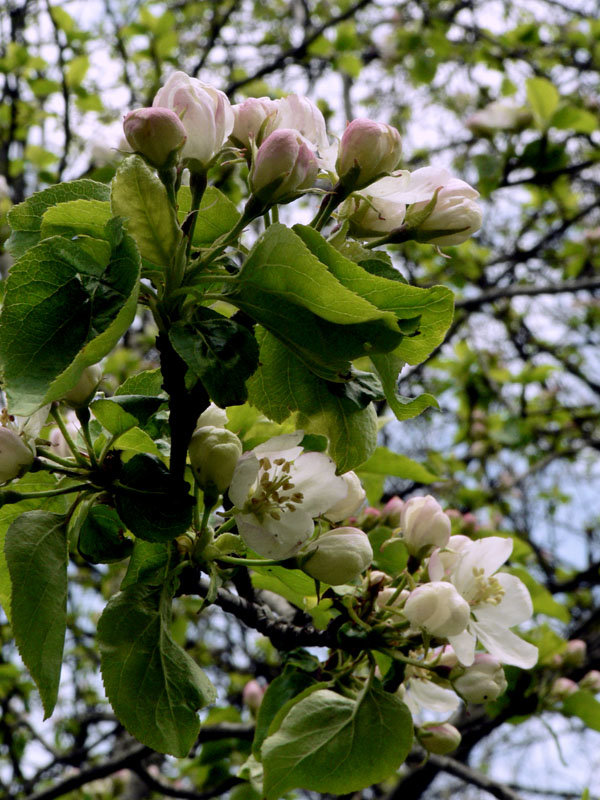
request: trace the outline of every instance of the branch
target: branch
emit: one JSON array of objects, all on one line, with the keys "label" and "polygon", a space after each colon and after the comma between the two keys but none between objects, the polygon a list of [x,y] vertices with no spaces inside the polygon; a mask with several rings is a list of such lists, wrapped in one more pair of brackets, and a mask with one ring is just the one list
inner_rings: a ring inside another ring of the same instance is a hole
[{"label": "branch", "polygon": [[198,792],[181,788],[175,788],[159,781],[149,774],[140,764],[131,769],[143,782],[151,790],[157,792],[166,797],[181,798],[184,800],[207,800],[222,795],[240,783],[245,783],[244,779],[232,776],[216,787],[211,790],[204,792]]},{"label": "branch", "polygon": [[522,800],[520,795],[507,786],[494,780],[488,776],[476,771],[462,763],[447,756],[430,754],[428,760],[439,769],[451,774],[472,785],[477,786],[500,800]]},{"label": "branch", "polygon": [[501,299],[519,296],[531,296],[559,294],[586,290],[590,291],[600,289],[600,278],[594,277],[577,280],[565,281],[559,284],[533,285],[515,285],[496,288],[482,293],[475,297],[458,299],[455,304],[457,308],[461,308],[471,311],[485,304]]},{"label": "branch", "polygon": [[368,5],[372,0],[360,0],[345,11],[328,20],[305,37],[299,45],[289,49],[282,53],[272,61],[262,67],[253,74],[242,79],[230,83],[226,90],[226,94],[230,96],[241,87],[250,83],[285,66],[287,60],[299,61],[304,57],[310,45],[328,29],[352,17],[360,10]]}]

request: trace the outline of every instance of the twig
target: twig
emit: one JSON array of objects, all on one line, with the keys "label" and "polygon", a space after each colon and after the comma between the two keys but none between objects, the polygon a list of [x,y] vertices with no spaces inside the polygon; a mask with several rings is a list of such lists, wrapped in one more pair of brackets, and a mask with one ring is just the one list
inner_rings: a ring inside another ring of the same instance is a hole
[{"label": "twig", "polygon": [[457,308],[465,309],[470,311],[476,309],[485,304],[501,299],[522,296],[529,296],[548,295],[573,292],[585,290],[593,290],[600,289],[600,279],[596,277],[591,277],[578,280],[565,281],[558,284],[532,285],[514,285],[503,287],[498,287],[482,293],[474,297],[458,299],[455,304]]},{"label": "twig", "polygon": [[522,800],[521,796],[506,785],[496,781],[484,774],[475,770],[456,760],[446,756],[430,754],[428,759],[433,765],[447,773],[451,774],[472,785],[477,786],[500,800]]},{"label": "twig", "polygon": [[198,792],[181,788],[172,787],[159,781],[152,776],[140,765],[137,765],[131,769],[146,785],[152,791],[158,792],[167,797],[180,798],[183,800],[207,800],[222,795],[238,784],[246,782],[243,779],[232,776],[211,790],[204,792]]}]

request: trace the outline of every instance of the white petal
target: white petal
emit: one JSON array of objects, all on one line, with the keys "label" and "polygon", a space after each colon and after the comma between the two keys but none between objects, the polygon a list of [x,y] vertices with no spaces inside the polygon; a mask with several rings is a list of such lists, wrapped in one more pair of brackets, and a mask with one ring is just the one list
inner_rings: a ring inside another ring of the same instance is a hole
[{"label": "white petal", "polygon": [[[468,629],[455,636],[448,636],[447,639],[452,646],[458,659],[462,665],[469,666],[473,663],[475,650],[476,639],[470,629]],[[471,622],[469,628],[473,627]]]},{"label": "white petal", "polygon": [[456,694],[451,689],[447,689],[425,679],[411,678],[409,682],[409,692],[413,699],[418,705],[430,710],[440,712],[453,712],[459,706],[460,701]]},{"label": "white petal", "polygon": [[487,621],[485,625],[473,622],[471,626],[481,643],[491,655],[504,663],[527,669],[532,668],[538,661],[538,648],[522,639],[506,627],[494,622]]},{"label": "white petal", "polygon": [[486,625],[488,621],[501,624],[508,628],[521,623],[529,619],[533,613],[532,601],[529,592],[521,580],[515,576],[505,573],[497,573],[496,578],[503,588],[505,593],[498,605],[483,603],[473,609],[479,623]]},{"label": "white petal", "polygon": [[235,507],[242,508],[246,502],[259,473],[259,464],[254,452],[249,452],[241,456],[235,468],[229,490],[229,496]]},{"label": "white petal", "polygon": [[273,437],[256,447],[253,451],[259,458],[263,456],[271,457],[272,456],[285,458],[287,460],[294,460],[301,454],[303,449],[297,446],[304,437],[304,431],[300,430],[290,434],[284,434]]},{"label": "white petal", "polygon": [[280,520],[275,520],[267,516],[261,523],[253,514],[236,515],[235,517],[239,532],[246,544],[261,556],[274,559],[284,559],[298,552],[314,532],[314,524],[311,516],[299,509],[292,512],[284,508],[280,513]]},{"label": "white petal", "polygon": [[322,453],[316,452],[307,452],[298,457],[294,463],[290,476],[296,491],[300,491],[304,496],[302,503],[302,509],[314,517],[326,511],[340,500],[346,497],[348,489],[344,479],[335,475],[336,465],[329,457]]},{"label": "white petal", "polygon": [[513,544],[512,539],[492,536],[484,539],[477,540],[464,548],[462,557],[452,576],[452,581],[459,591],[468,599],[476,594],[474,570],[483,569],[483,577],[490,577],[506,561],[512,552]]}]

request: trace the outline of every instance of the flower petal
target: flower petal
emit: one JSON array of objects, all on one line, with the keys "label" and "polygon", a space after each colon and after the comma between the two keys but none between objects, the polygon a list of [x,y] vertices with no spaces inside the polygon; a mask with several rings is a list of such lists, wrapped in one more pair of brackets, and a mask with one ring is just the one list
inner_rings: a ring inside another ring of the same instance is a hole
[{"label": "flower petal", "polygon": [[336,464],[329,457],[322,453],[316,452],[308,452],[301,455],[295,460],[290,477],[296,491],[302,492],[304,499],[301,504],[302,510],[314,517],[328,510],[333,505],[347,496],[348,488],[343,478],[335,475]]},{"label": "flower petal", "polygon": [[472,622],[468,629],[454,636],[448,636],[447,639],[452,646],[460,663],[465,666],[469,666],[473,663],[474,659],[476,639],[474,634],[471,632]]},{"label": "flower petal", "polygon": [[314,529],[314,524],[311,516],[298,508],[292,512],[286,509],[281,509],[279,521],[268,517],[261,522],[253,514],[241,514],[235,516],[238,529],[245,543],[253,550],[263,557],[275,559],[284,559],[298,552],[307,540],[312,536]]},{"label": "flower petal", "polygon": [[499,605],[484,603],[477,606],[474,610],[478,622],[485,626],[489,622],[501,624],[508,628],[521,623],[530,618],[533,613],[532,601],[529,592],[521,580],[515,576],[505,573],[497,573],[496,578],[504,590],[504,594]]},{"label": "flower petal", "polygon": [[290,434],[284,434],[273,437],[254,448],[254,452],[258,458],[265,456],[269,457],[273,456],[277,457],[281,457],[287,460],[295,460],[302,452],[304,449],[298,446],[304,437],[304,431],[300,430]]},{"label": "flower petal", "polygon": [[477,622],[472,622],[470,627],[474,630],[479,640],[489,653],[504,663],[527,669],[532,668],[538,661],[538,648],[523,640],[505,626],[488,620],[484,625]]},{"label": "flower petal", "polygon": [[232,502],[237,508],[242,508],[246,502],[259,473],[259,463],[257,458],[253,452],[248,452],[240,457],[234,471],[231,483],[228,492]]},{"label": "flower petal", "polygon": [[460,701],[456,694],[450,689],[444,688],[432,682],[425,679],[415,678],[410,678],[408,685],[409,693],[416,704],[430,710],[440,712],[454,712],[459,705]]},{"label": "flower petal", "polygon": [[464,553],[452,575],[452,581],[461,594],[467,599],[472,599],[476,593],[476,575],[475,570],[483,569],[483,577],[487,578],[497,571],[500,566],[506,561],[512,552],[513,544],[512,539],[492,536],[484,539],[476,540],[464,549]]}]

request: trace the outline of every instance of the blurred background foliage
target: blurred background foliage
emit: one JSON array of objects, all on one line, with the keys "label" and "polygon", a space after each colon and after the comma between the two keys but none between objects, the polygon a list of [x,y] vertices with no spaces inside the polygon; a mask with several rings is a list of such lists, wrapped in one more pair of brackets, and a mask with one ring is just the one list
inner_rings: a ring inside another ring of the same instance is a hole
[{"label": "blurred background foliage", "polygon": [[[425,287],[440,282],[456,291],[456,316],[445,344],[425,364],[404,369],[398,386],[403,396],[432,391],[442,410],[382,428],[382,443],[423,463],[438,479],[426,488],[454,510],[455,530],[501,531],[515,536],[513,566],[532,589],[541,657],[535,680],[514,677],[510,693],[493,707],[462,713],[463,743],[450,766],[441,758],[410,761],[396,780],[364,791],[364,798],[578,798],[587,786],[598,796],[600,705],[591,694],[564,703],[549,690],[558,674],[577,680],[600,665],[600,350],[600,96],[600,24],[596,0],[357,0],[232,0],[144,2],[124,0],[5,0],[0,9],[0,243],[7,237],[6,211],[42,186],[82,176],[109,182],[122,155],[121,118],[130,109],[147,105],[170,72],[177,68],[227,91],[233,102],[260,95],[307,94],[320,105],[332,133],[341,134],[346,121],[362,115],[397,125],[404,138],[403,168],[444,165],[479,189],[485,209],[483,228],[473,240],[443,253],[415,242],[395,247],[394,262],[411,283]],[[10,644],[8,625],[1,626],[0,695],[0,794],[16,798],[207,797],[230,795],[236,800],[253,796],[234,776],[248,754],[252,720],[240,694],[249,678],[271,681],[282,667],[274,647],[219,611],[197,617],[199,601],[181,599],[174,633],[208,669],[220,689],[220,707],[209,711],[206,729],[189,759],[177,761],[132,745],[104,704],[93,643],[95,620],[105,598],[117,588],[119,571],[74,563],[66,673],[58,720],[42,723],[39,702]],[[140,369],[158,365],[151,331],[143,318],[105,365],[109,388]],[[524,110],[521,123],[508,129],[478,124],[473,115],[498,100]],[[371,502],[426,491],[420,483],[380,476],[369,482]],[[214,178],[235,197],[238,173],[223,166]],[[586,660],[568,660],[565,648],[570,638],[586,641]]]}]

